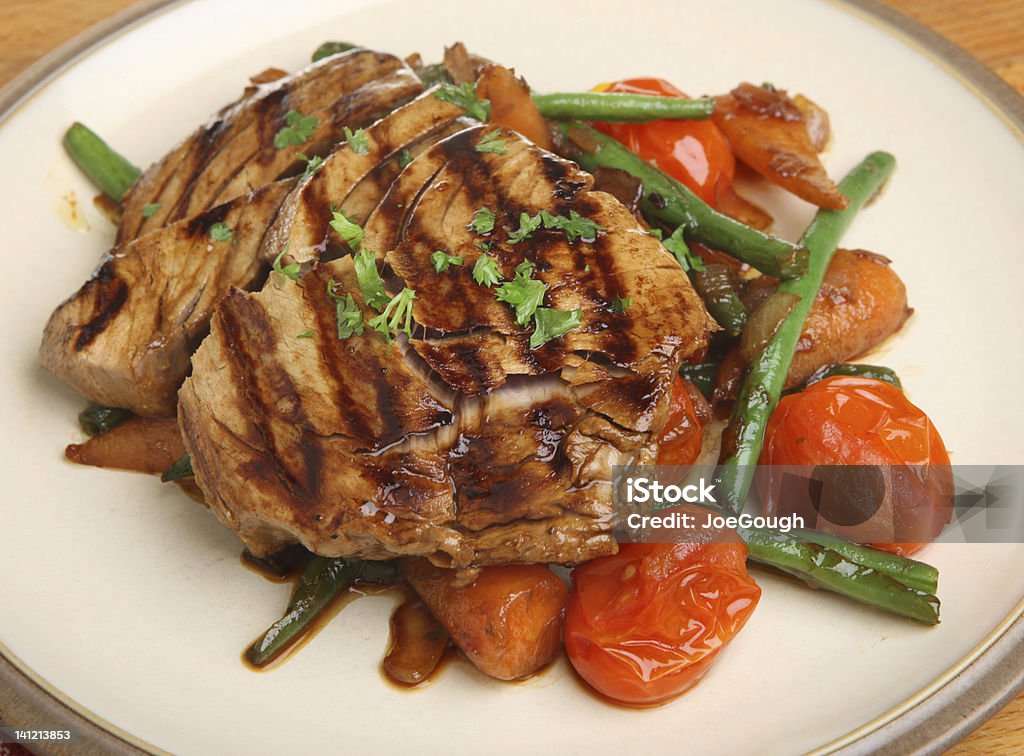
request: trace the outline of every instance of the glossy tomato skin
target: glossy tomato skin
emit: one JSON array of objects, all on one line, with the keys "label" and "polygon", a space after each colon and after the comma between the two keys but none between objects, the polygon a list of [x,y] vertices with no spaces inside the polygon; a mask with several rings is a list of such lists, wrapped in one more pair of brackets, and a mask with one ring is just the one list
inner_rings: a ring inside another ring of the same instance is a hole
[{"label": "glossy tomato skin", "polygon": [[[735,160],[727,139],[712,121],[681,121],[663,120],[641,124],[611,123],[594,123],[595,127],[626,145],[631,151],[683,183],[709,204],[715,206],[717,194],[726,192],[731,186],[735,172]],[[684,93],[665,80],[656,78],[633,78],[599,86],[602,91],[663,96],[686,97]]]},{"label": "glossy tomato skin", "polygon": [[[838,375],[818,382],[799,392],[782,398],[770,419],[760,460],[760,465],[801,467],[808,470],[832,468],[841,472],[845,466],[875,466],[879,492],[876,512],[862,523],[848,522],[837,525],[820,516],[817,523],[808,525],[901,554],[915,553],[939,533],[951,515],[952,480],[949,456],[937,430],[924,412],[911,403],[900,389],[882,380]],[[770,514],[788,514],[794,498],[781,495],[775,485],[759,486]]]},{"label": "glossy tomato skin", "polygon": [[564,628],[564,642],[570,661],[585,682],[603,696],[628,706],[654,706],[675,698],[698,683],[727,644],[745,624],[757,605],[761,590],[745,571],[746,547],[734,533],[712,542],[623,544],[616,555],[594,560],[574,569]]},{"label": "glossy tomato skin", "polygon": [[688,381],[681,377],[677,377],[674,383],[668,418],[660,439],[657,463],[661,465],[686,466],[692,465],[698,458],[701,452],[703,439],[703,427],[710,418],[710,408],[697,389]]}]

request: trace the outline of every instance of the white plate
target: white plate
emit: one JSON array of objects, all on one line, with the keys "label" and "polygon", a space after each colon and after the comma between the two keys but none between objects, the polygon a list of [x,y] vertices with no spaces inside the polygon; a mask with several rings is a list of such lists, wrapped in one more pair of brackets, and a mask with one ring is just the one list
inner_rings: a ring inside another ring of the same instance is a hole
[{"label": "white plate", "polygon": [[[540,678],[516,686],[494,682],[458,663],[422,692],[402,693],[384,684],[376,671],[387,640],[388,600],[370,598],[351,605],[291,661],[271,673],[255,674],[241,666],[239,652],[281,611],[288,589],[265,582],[239,566],[236,539],[178,491],[148,478],[76,467],[62,461],[62,445],[79,438],[74,417],[84,402],[37,366],[36,347],[51,308],[83,282],[112,238],[112,230],[88,204],[93,192],[59,147],[61,134],[71,120],[83,120],[141,165],[155,159],[242,88],[246,76],[272,65],[296,69],[322,40],[334,37],[433,60],[454,39],[514,67],[540,89],[577,89],[628,75],[663,75],[691,92],[722,92],[741,80],[768,81],[811,96],[829,110],[836,135],[827,166],[839,176],[871,149],[892,150],[901,165],[884,198],[859,218],[844,243],[886,253],[908,285],[916,315],[877,359],[900,372],[914,401],[931,413],[958,463],[1020,463],[1022,406],[1011,398],[1024,369],[1018,315],[1024,277],[1019,230],[1024,164],[1019,132],[939,63],[843,5],[736,0],[726,3],[499,0],[413,2],[209,0],[174,4],[93,50],[51,80],[0,125],[0,217],[6,262],[0,282],[0,322],[4,323],[0,396],[5,428],[0,447],[8,481],[0,508],[0,642],[17,664],[66,698],[150,746],[185,753],[328,751],[522,752],[795,752],[824,746],[871,722],[874,728],[908,708],[906,702],[975,658],[1024,596],[1024,547],[1018,545],[932,546],[925,557],[942,570],[943,624],[931,630],[758,572],[765,596],[747,628],[700,687],[673,705],[647,712],[607,707],[581,691],[564,661]],[[766,196],[784,234],[797,235],[810,216],[810,207],[771,192]],[[82,207],[89,230],[69,227],[58,211],[70,191]]]}]

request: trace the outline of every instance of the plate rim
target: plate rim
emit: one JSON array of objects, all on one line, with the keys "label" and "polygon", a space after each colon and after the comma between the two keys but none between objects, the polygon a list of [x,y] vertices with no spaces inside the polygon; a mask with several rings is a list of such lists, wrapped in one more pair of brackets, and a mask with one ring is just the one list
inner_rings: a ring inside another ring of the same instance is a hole
[{"label": "plate rim", "polygon": [[[974,731],[1024,688],[1024,596],[1014,609],[964,657],[939,675],[929,685],[858,728],[814,750],[813,754],[869,754],[940,753]],[[130,755],[167,753],[111,723],[47,683],[0,642],[0,724],[39,721],[59,723],[74,732],[76,753]],[[943,68],[992,111],[1023,144],[1024,140],[1024,97],[991,69],[950,40],[899,11],[876,0],[822,0],[868,22],[911,47]],[[191,0],[139,0],[68,40],[23,70],[0,90],[0,124],[4,123],[55,77],[83,57],[160,12]]]}]

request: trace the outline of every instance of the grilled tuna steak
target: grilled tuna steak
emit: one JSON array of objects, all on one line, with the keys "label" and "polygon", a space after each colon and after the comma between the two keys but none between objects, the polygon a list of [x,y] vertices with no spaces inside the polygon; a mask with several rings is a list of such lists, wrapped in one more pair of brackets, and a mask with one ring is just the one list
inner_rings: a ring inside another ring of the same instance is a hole
[{"label": "grilled tuna steak", "polygon": [[[127,408],[140,415],[174,416],[177,390],[188,373],[190,355],[206,333],[213,308],[232,286],[248,289],[261,287],[272,262],[287,245],[292,260],[309,263],[323,250],[331,214],[328,193],[342,210],[367,214],[387,188],[382,182],[399,170],[393,163],[401,150],[441,136],[462,114],[462,110],[426,93],[366,129],[366,152],[341,147],[326,159],[320,169],[285,200],[297,179],[275,182],[196,217],[157,230],[113,249],[91,279],[53,313],[45,331],[41,351],[43,364],[86,397],[101,404]],[[217,222],[226,225],[233,232],[230,240],[215,242],[208,234]]]},{"label": "grilled tuna steak", "polygon": [[[123,217],[116,241],[121,244],[162,226],[191,217],[280,178],[299,164],[299,155],[321,155],[343,139],[343,127],[355,129],[387,114],[397,105],[423,91],[423,85],[413,71],[393,55],[366,50],[356,50],[326,58],[293,75],[257,87],[256,91],[228,106],[148,170],[135,183],[123,199]],[[291,111],[317,120],[299,142],[275,146],[275,135],[288,126],[287,115]]]},{"label": "grilled tuna steak", "polygon": [[[612,196],[590,190],[590,175],[506,131],[503,151],[477,151],[488,126],[463,130],[431,147],[407,166],[367,221],[363,247],[377,249],[390,293],[415,288],[413,337],[389,345],[371,328],[341,340],[329,284],[351,295],[365,322],[377,313],[366,306],[350,256],[317,265],[295,282],[274,274],[259,294],[233,290],[220,304],[179,396],[179,420],[197,479],[213,511],[256,554],[268,554],[297,541],[319,554],[383,558],[399,555],[421,555],[439,566],[462,567],[511,562],[577,563],[616,550],[611,534],[611,465],[653,461],[678,365],[706,343],[713,324],[677,263]],[[508,305],[473,280],[471,270],[481,254],[492,255],[506,280],[526,258],[534,264],[534,275],[547,285],[545,307],[583,310],[580,326],[531,350],[531,327],[519,325]],[[542,228],[516,245],[507,240],[522,214],[543,211],[567,218],[574,211],[602,226],[594,241],[570,241],[561,230]],[[475,211],[485,206],[497,215],[489,252],[481,250],[482,237],[466,229]],[[463,263],[438,274],[430,258],[439,249],[462,257]],[[627,314],[617,313],[611,303],[631,298]]]}]

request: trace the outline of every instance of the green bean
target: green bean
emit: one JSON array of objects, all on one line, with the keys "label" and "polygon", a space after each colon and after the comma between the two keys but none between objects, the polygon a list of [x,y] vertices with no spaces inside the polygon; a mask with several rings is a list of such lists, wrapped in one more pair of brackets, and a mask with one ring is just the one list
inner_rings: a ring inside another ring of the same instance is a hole
[{"label": "green bean", "polygon": [[101,435],[134,416],[129,410],[113,407],[109,407],[93,404],[78,414],[79,426],[89,436]]},{"label": "green bean", "polygon": [[622,144],[590,127],[576,122],[569,122],[561,127],[580,150],[573,156],[585,169],[592,172],[599,166],[622,170],[641,180],[645,189],[640,207],[646,215],[673,228],[684,227],[686,237],[727,253],[763,272],[784,279],[798,277],[806,271],[808,252],[802,247],[754,229],[712,209],[685,186],[635,155]]},{"label": "green bean", "polygon": [[849,376],[870,378],[884,381],[902,390],[902,384],[897,374],[891,369],[886,367],[864,364],[840,363],[823,367],[812,375],[806,382],[805,387],[824,379],[835,376]]},{"label": "green bean", "polygon": [[451,84],[452,80],[447,68],[442,64],[427,64],[416,70],[416,74],[421,80],[425,87],[431,87],[438,84]]},{"label": "green bean", "polygon": [[831,550],[851,561],[885,574],[911,588],[931,594],[937,593],[939,571],[931,565],[882,550],[854,543],[820,531],[800,530],[791,534],[800,540],[814,543]]},{"label": "green bean", "polygon": [[703,270],[692,270],[691,277],[694,287],[704,302],[709,312],[729,335],[736,337],[740,335],[747,321],[747,312],[740,298],[734,277],[729,268],[721,264],[706,264]]},{"label": "green bean", "polygon": [[186,453],[168,468],[161,476],[161,482],[168,482],[193,477],[194,473],[192,468],[190,456]]},{"label": "green bean", "polygon": [[359,48],[361,46],[350,43],[338,41],[328,41],[321,44],[314,52],[312,56],[312,61],[316,62],[324,58],[344,52]]},{"label": "green bean", "polygon": [[[940,601],[934,594],[908,585],[896,578],[862,562],[852,560],[838,550],[789,534],[753,528],[739,528],[739,534],[747,542],[749,558],[755,562],[774,567],[802,580],[812,586],[823,588],[876,607],[928,624],[938,624]],[[851,544],[849,546],[859,550],[869,549]]]},{"label": "green bean", "polygon": [[282,618],[270,626],[266,632],[252,644],[246,652],[246,659],[255,666],[265,666],[285,651],[307,631],[311,624],[342,592],[347,590],[356,580],[361,578],[378,582],[388,582],[397,579],[397,570],[393,563],[362,562],[343,558],[329,558],[313,555],[300,576]]},{"label": "green bean", "polygon": [[101,191],[115,201],[120,202],[123,196],[141,173],[141,170],[111,148],[97,135],[81,123],[75,122],[65,133],[63,141],[66,150],[78,166]]},{"label": "green bean", "polygon": [[586,92],[582,93],[563,93],[533,94],[532,99],[545,118],[561,120],[591,120],[615,122],[648,122],[665,119],[676,120],[702,120],[710,118],[714,110],[714,100],[709,98],[697,99],[603,92]]},{"label": "green bean", "polygon": [[808,271],[804,276],[780,283],[779,291],[797,295],[801,299],[778,328],[765,347],[749,366],[724,436],[723,458],[716,474],[718,489],[728,509],[736,514],[741,510],[749,491],[755,466],[760,454],[768,420],[779,399],[803,325],[840,238],[863,205],[877,193],[894,169],[895,159],[887,153],[877,152],[866,157],[839,185],[839,190],[849,198],[851,204],[844,210],[819,210],[802,239],[802,243],[810,252]]},{"label": "green bean", "polygon": [[696,364],[683,363],[679,370],[679,375],[688,380],[708,399],[712,398],[717,379],[718,363],[708,362]]},{"label": "green bean", "polygon": [[281,654],[305,632],[314,619],[321,614],[340,593],[350,587],[358,575],[358,562],[339,558],[335,559],[313,556],[300,576],[283,617],[270,626],[266,632],[252,644],[246,652],[246,659],[255,666],[264,666]]}]

